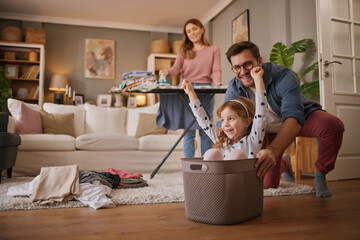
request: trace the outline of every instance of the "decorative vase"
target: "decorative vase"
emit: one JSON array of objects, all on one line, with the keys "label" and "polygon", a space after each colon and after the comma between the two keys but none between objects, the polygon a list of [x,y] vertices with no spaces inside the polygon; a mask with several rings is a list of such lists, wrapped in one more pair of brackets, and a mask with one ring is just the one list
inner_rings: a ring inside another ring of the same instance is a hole
[{"label": "decorative vase", "polygon": [[38,59],[38,58],[37,54],[35,50],[31,50],[29,53],[29,55],[28,60],[31,61],[37,61]]}]

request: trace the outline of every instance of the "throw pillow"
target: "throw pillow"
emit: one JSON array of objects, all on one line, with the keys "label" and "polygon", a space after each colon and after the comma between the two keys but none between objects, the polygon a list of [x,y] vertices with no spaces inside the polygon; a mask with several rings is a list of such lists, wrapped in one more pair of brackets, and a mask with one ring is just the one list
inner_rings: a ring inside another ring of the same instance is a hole
[{"label": "throw pillow", "polygon": [[41,107],[37,104],[31,104],[22,102],[22,101],[10,98],[9,98],[7,102],[8,103],[8,107],[9,111],[14,118],[18,121],[19,121],[20,115],[20,109],[21,103],[25,104],[28,107],[34,110],[39,111],[41,110]]},{"label": "throw pillow", "polygon": [[139,137],[152,134],[165,134],[167,130],[165,128],[157,126],[156,121],[157,114],[139,113],[139,118],[138,125],[136,131],[135,137],[139,138]]},{"label": "throw pillow", "polygon": [[74,113],[58,114],[51,114],[46,112],[42,110],[40,112],[44,133],[51,134],[58,134],[69,135],[75,137],[74,130]]},{"label": "throw pillow", "polygon": [[76,137],[85,134],[85,110],[84,105],[76,105],[78,106],[72,105],[66,105],[50,103],[44,103],[43,106],[43,110],[47,112],[48,113],[53,113],[57,114],[62,113],[60,114],[69,113],[74,113],[74,129],[75,135]]},{"label": "throw pillow", "polygon": [[127,114],[126,131],[127,135],[131,136],[135,136],[136,135],[136,131],[139,125],[139,115],[140,113],[157,114],[158,109],[159,107],[159,103],[156,103],[156,104],[145,107],[133,108],[128,108],[127,110]]},{"label": "throw pillow", "polygon": [[17,122],[16,130],[17,134],[42,134],[42,123],[41,119],[40,112],[29,107],[25,104],[21,102],[20,105],[19,118]]},{"label": "throw pillow", "polygon": [[120,108],[104,107],[100,106],[96,106],[89,104],[85,104],[86,117],[85,134],[125,134],[126,115],[127,111],[124,107]]}]

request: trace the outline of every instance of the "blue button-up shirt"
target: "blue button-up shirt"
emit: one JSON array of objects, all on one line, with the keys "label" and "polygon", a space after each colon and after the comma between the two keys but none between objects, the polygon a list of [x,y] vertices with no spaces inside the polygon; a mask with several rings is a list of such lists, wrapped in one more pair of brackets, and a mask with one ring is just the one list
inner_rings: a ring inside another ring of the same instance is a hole
[{"label": "blue button-up shirt", "polygon": [[[309,101],[302,95],[301,91],[300,82],[292,71],[285,67],[268,62],[262,65],[264,72],[263,76],[265,88],[267,92],[267,99],[269,104],[276,114],[281,117],[283,122],[288,118],[294,118],[303,126],[306,118],[315,110],[322,109],[321,105],[317,103]],[[225,101],[243,96],[250,98],[245,87],[235,76],[229,83],[225,96]]]}]

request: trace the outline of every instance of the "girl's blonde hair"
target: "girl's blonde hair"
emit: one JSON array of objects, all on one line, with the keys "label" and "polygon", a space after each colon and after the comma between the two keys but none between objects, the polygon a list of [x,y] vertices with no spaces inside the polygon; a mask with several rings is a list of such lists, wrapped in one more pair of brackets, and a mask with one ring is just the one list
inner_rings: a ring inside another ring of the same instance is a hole
[{"label": "girl's blonde hair", "polygon": [[[221,119],[221,112],[226,108],[230,108],[236,112],[239,116],[245,119],[250,118],[252,122],[254,117],[255,111],[255,106],[252,100],[248,98],[244,97],[239,97],[239,98],[225,102],[218,108],[217,112],[217,116]],[[226,143],[226,147],[230,147],[235,143],[239,141],[241,139],[237,139],[231,140],[229,139],[224,132],[221,127],[219,128],[220,132],[218,141],[212,147],[220,149],[224,148],[224,143]],[[246,135],[250,134],[252,126],[252,123],[248,126],[245,136]]]},{"label": "girl's blonde hair", "polygon": [[189,19],[184,25],[183,30],[183,41],[181,46],[181,50],[180,52],[184,59],[186,58],[191,59],[193,59],[194,58],[196,54],[194,50],[193,49],[194,45],[190,40],[187,35],[186,30],[186,26],[191,23],[192,24],[193,24],[204,30],[204,32],[202,35],[201,41],[203,45],[209,46],[210,45],[206,37],[205,36],[205,29],[203,25],[198,19],[192,18],[193,19]]}]

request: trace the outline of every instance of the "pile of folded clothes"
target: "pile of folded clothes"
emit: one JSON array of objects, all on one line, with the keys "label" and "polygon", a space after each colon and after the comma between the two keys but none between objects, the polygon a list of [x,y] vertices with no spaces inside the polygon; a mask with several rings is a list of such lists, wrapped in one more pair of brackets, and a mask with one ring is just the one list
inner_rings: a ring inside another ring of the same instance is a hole
[{"label": "pile of folded clothes", "polygon": [[132,91],[136,90],[139,91],[146,92],[157,87],[157,80],[155,76],[152,71],[130,71],[132,72],[124,73],[122,76],[122,82],[120,86],[119,85],[119,90],[123,93],[128,91]]}]

